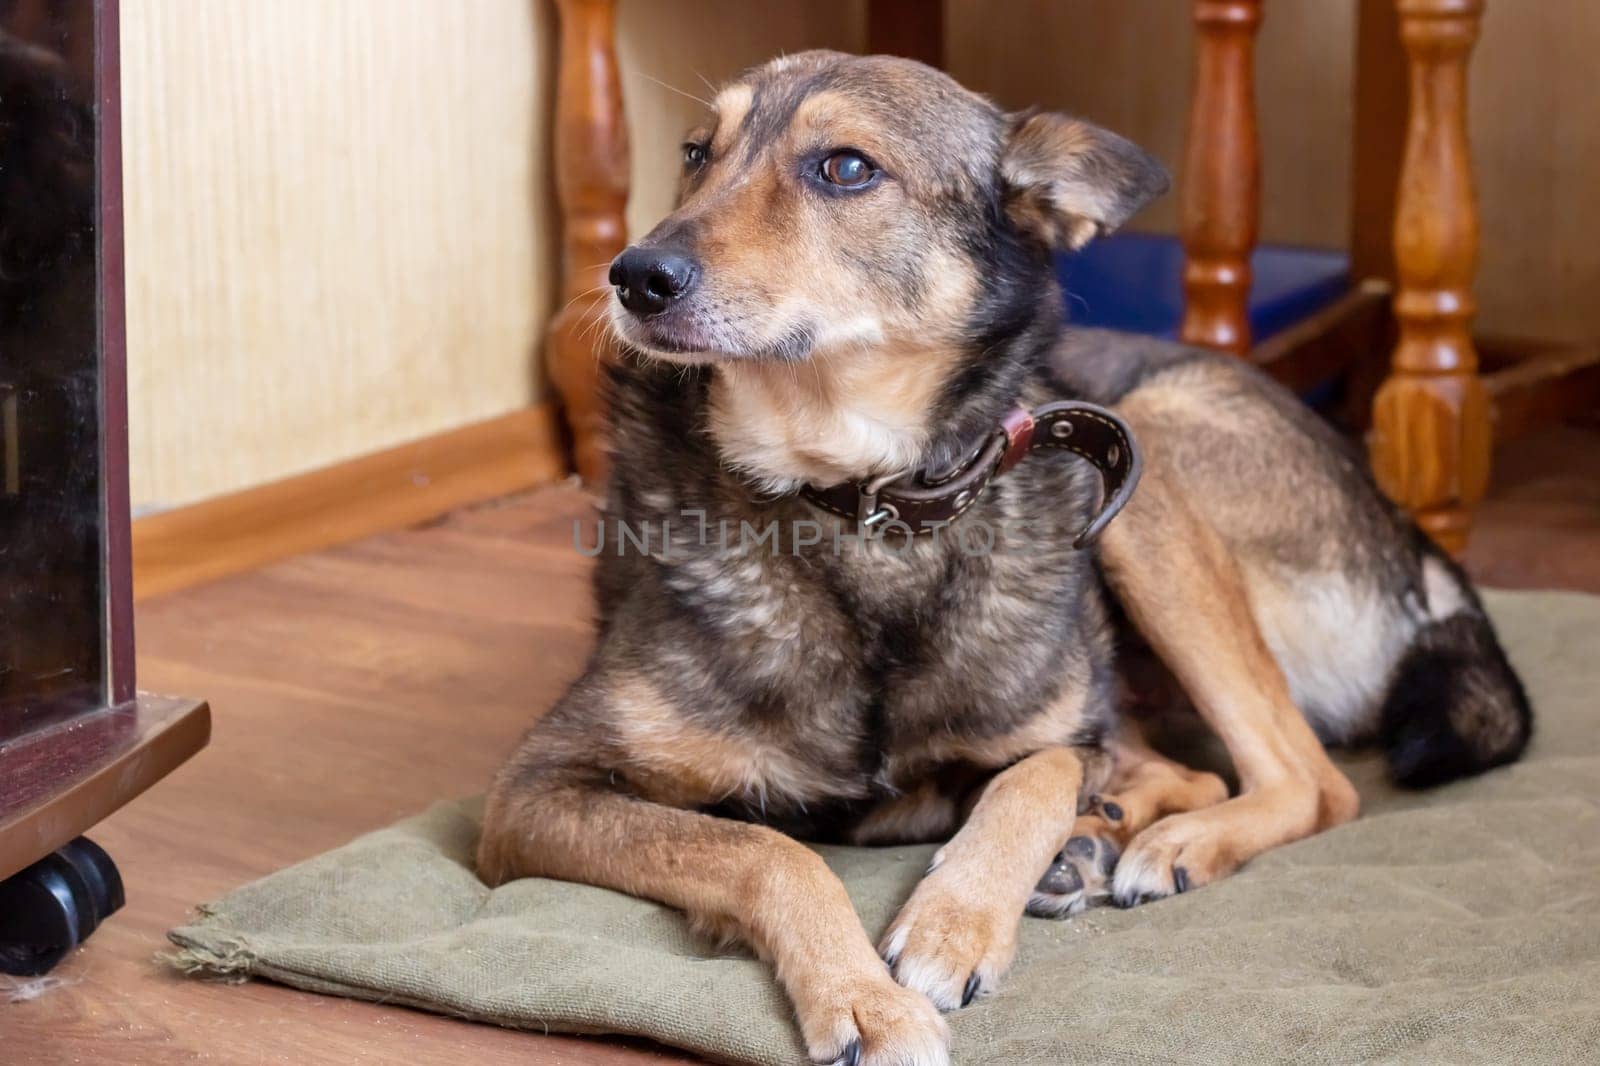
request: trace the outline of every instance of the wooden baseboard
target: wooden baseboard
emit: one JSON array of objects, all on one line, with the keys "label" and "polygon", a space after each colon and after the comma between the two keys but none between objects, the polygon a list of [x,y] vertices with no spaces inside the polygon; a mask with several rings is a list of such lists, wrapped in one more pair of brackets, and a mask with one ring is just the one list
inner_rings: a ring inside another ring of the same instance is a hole
[{"label": "wooden baseboard", "polygon": [[555,411],[541,405],[294,477],[138,520],[133,524],[134,598],[144,599],[255,568],[275,560],[427,521],[452,510],[558,480],[567,470]]}]

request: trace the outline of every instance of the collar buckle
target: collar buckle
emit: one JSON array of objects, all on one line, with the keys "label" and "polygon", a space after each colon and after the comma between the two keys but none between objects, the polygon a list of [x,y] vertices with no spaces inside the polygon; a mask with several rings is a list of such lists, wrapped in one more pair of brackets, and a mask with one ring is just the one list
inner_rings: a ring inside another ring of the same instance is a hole
[{"label": "collar buckle", "polygon": [[857,484],[856,519],[858,525],[869,537],[882,534],[881,524],[885,529],[900,518],[899,511],[894,504],[885,502],[880,504],[879,497],[884,486],[902,476],[899,471]]}]

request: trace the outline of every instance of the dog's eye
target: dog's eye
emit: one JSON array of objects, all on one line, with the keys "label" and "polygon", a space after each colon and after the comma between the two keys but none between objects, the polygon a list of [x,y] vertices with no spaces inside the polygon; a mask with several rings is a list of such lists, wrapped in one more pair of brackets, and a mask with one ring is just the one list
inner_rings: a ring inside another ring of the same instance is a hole
[{"label": "dog's eye", "polygon": [[707,150],[705,146],[694,142],[684,143],[682,147],[684,166],[689,169],[697,169],[707,161]]},{"label": "dog's eye", "polygon": [[842,188],[862,188],[871,182],[878,172],[865,158],[858,154],[846,151],[836,153],[826,158],[821,165],[821,176],[829,183]]}]

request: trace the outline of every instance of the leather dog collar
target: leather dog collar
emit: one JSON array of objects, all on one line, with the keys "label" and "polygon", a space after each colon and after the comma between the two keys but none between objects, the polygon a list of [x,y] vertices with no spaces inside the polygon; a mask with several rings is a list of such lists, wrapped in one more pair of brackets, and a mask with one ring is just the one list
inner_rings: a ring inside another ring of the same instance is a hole
[{"label": "leather dog collar", "polygon": [[803,498],[827,511],[855,521],[863,532],[880,533],[886,530],[914,534],[928,532],[959,517],[977,501],[990,482],[1010,470],[1032,452],[1047,449],[1068,449],[1091,463],[1102,476],[1102,503],[1095,517],[1073,542],[1080,549],[1092,542],[1128,501],[1142,472],[1142,459],[1127,423],[1105,408],[1082,401],[1058,401],[1033,409],[1013,408],[971,456],[951,472],[935,476],[922,472],[819,487],[807,483],[800,491]]}]

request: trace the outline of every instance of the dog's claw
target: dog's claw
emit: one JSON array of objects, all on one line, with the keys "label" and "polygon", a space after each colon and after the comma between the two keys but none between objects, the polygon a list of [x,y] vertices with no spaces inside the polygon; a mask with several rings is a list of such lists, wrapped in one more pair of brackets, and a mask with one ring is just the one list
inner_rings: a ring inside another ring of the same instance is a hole
[{"label": "dog's claw", "polygon": [[1157,892],[1144,892],[1136,895],[1128,894],[1114,894],[1112,900],[1115,905],[1122,909],[1129,909],[1136,906],[1140,906],[1164,898],[1164,894]]},{"label": "dog's claw", "polygon": [[825,1066],[859,1066],[862,1052],[860,1040],[851,1040],[837,1057]]},{"label": "dog's claw", "polygon": [[980,985],[980,979],[977,973],[973,973],[969,978],[965,985],[961,1002],[961,1006],[964,1008],[969,1005],[978,993]]},{"label": "dog's claw", "polygon": [[1175,865],[1171,869],[1171,891],[1160,888],[1137,891],[1128,888],[1118,892],[1113,892],[1112,901],[1117,907],[1125,909],[1156,901],[1187,892],[1194,887],[1194,883],[1185,866]]}]

